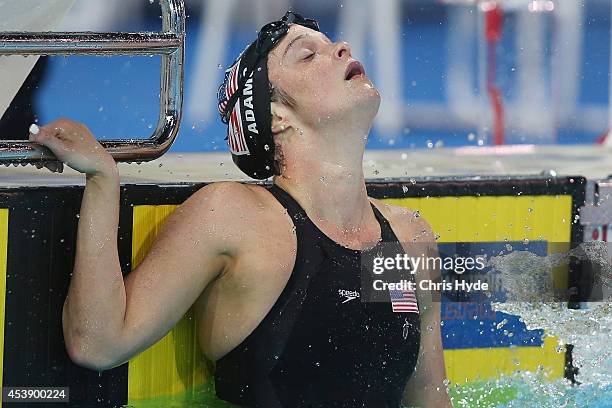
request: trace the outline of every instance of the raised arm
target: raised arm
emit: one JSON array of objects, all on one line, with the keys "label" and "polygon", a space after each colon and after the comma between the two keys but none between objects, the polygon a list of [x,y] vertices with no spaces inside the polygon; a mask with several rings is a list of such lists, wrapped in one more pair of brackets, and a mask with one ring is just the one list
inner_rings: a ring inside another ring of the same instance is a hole
[{"label": "raised arm", "polygon": [[139,266],[123,279],[118,256],[117,235],[119,212],[119,175],[114,161],[83,125],[67,120],[59,120],[41,128],[39,135],[31,135],[30,139],[51,149],[58,158],[74,169],[86,174],[86,184],[80,212],[74,268],[62,315],[65,343],[71,359],[80,365],[99,370],[107,369],[121,364],[159,340],[179,321],[210,281],[222,273],[232,252],[231,241],[222,239],[223,229],[215,225],[219,217],[211,211],[224,205],[219,198],[231,183],[206,186],[191,197],[168,218],[149,253]]}]

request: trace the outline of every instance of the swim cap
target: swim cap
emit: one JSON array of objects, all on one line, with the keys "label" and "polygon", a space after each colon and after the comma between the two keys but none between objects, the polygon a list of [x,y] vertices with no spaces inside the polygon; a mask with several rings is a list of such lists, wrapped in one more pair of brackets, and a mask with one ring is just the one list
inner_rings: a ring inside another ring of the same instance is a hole
[{"label": "swim cap", "polygon": [[246,174],[255,179],[266,179],[274,174],[274,166],[275,147],[271,128],[272,124],[270,103],[272,90],[269,82],[267,66],[267,56],[274,46],[287,34],[290,24],[298,24],[319,31],[318,23],[314,20],[305,18],[289,10],[281,20],[267,24],[259,31],[257,40],[250,44],[225,72],[224,80],[217,92],[218,107],[222,122],[228,125],[227,141],[234,163]]}]

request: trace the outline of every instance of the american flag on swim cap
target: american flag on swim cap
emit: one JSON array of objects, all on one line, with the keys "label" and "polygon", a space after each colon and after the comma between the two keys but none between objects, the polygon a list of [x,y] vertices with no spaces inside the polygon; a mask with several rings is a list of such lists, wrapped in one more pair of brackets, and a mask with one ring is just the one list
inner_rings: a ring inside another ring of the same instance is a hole
[{"label": "american flag on swim cap", "polygon": [[229,68],[225,71],[224,80],[217,92],[219,112],[223,123],[227,124],[227,141],[233,161],[245,174],[257,179],[265,179],[274,174],[274,165],[275,146],[271,128],[270,85],[267,68],[267,56],[263,56],[258,53],[256,47],[257,42],[255,40],[247,47]]},{"label": "american flag on swim cap", "polygon": [[238,89],[238,81],[241,58],[239,58],[232,66],[225,71],[224,81],[219,88],[217,95],[218,99],[218,109],[224,123],[228,124],[228,134],[226,138],[231,153],[238,155],[242,155],[249,154],[249,150],[245,139],[245,135],[242,126],[242,119],[240,107],[240,103],[235,103],[228,119],[226,108],[229,100]]}]

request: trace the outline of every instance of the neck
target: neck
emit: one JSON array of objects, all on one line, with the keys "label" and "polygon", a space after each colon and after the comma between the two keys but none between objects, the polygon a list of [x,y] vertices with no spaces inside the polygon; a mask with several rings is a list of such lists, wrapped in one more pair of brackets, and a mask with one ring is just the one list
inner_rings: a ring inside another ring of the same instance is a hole
[{"label": "neck", "polygon": [[[310,130],[304,130],[302,134],[298,133],[291,141],[290,149],[283,148],[283,155],[285,159],[285,167],[282,175],[274,177],[274,183],[289,193],[304,209],[312,220],[332,235],[341,236],[371,236],[372,230],[378,226],[371,209],[366,189],[362,166],[365,143],[365,137],[360,137],[359,141],[347,140],[346,135],[317,135],[307,134]],[[322,143],[312,143],[317,140]],[[335,146],[332,141],[338,141]]]}]

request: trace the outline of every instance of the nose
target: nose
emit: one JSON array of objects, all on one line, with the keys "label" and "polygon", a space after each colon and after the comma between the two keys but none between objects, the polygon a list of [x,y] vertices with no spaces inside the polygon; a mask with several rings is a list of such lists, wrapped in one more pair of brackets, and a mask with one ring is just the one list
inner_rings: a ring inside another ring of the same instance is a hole
[{"label": "nose", "polygon": [[344,41],[340,41],[336,46],[334,54],[338,59],[342,59],[345,58],[345,54],[350,58],[351,56],[351,52],[350,47],[348,43]]}]

